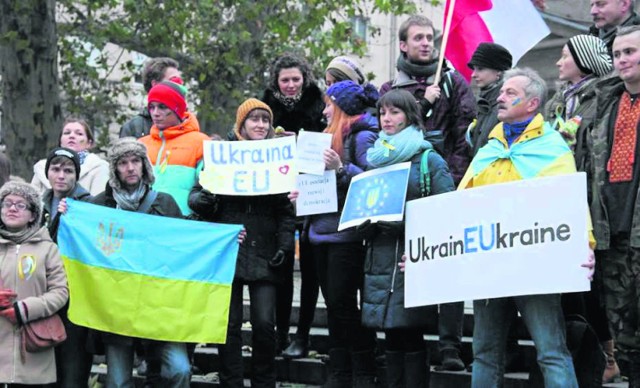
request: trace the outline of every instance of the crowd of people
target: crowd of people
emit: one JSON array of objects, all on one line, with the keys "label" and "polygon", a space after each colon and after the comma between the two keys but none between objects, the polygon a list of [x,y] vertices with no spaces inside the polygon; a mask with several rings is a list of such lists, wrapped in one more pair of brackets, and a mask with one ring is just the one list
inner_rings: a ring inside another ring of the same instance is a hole
[{"label": "crowd of people", "polygon": [[[630,387],[640,387],[640,299],[637,292],[640,269],[640,163],[636,163],[640,117],[640,20],[630,0],[591,0],[594,24],[588,34],[572,36],[558,54],[559,90],[549,99],[545,81],[531,68],[513,68],[511,52],[497,43],[480,43],[469,62],[478,96],[460,74],[444,65],[440,75],[433,22],[422,15],[413,15],[400,25],[397,76],[377,88],[367,80],[361,64],[347,56],[337,56],[326,67],[323,91],[306,59],[286,52],[271,63],[268,83],[260,98],[248,98],[237,108],[235,124],[224,141],[253,142],[310,131],[331,134],[331,146],[322,153],[325,169],[335,171],[339,211],[296,218],[297,192],[251,196],[217,195],[202,187],[198,179],[203,166],[203,142],[211,138],[201,132],[195,112],[188,110],[187,93],[177,61],[169,58],[152,58],[144,65],[143,80],[148,102],[138,115],[122,127],[119,139],[111,143],[105,160],[90,151],[95,139],[90,125],[80,117],[68,117],[60,131],[59,146],[34,165],[31,185],[10,178],[10,160],[0,154],[0,384],[6,387],[34,386],[87,387],[93,354],[105,354],[107,365],[106,387],[133,387],[134,353],[144,359],[146,386],[189,387],[194,345],[129,337],[75,325],[67,316],[69,294],[64,267],[56,244],[61,217],[67,212],[67,198],[121,210],[170,217],[243,225],[231,295],[226,343],[218,345],[220,385],[242,388],[244,378],[242,349],[243,289],[248,286],[252,338],[251,387],[276,387],[276,357],[303,358],[309,353],[309,336],[320,291],[327,306],[330,369],[325,387],[378,387],[376,331],[384,331],[387,387],[429,387],[431,364],[424,338],[426,327],[437,321],[440,370],[458,371],[472,368],[472,387],[503,387],[507,362],[517,345],[514,324],[519,312],[536,348],[539,380],[547,387],[594,387],[626,375]],[[473,364],[467,365],[461,357],[464,302],[404,308],[404,222],[366,221],[356,227],[337,230],[351,179],[365,171],[410,162],[406,201],[457,190],[579,171],[586,173],[591,220],[589,256],[584,258],[585,275],[592,279],[591,292],[568,294],[530,295],[474,301]],[[35,353],[24,348],[23,326],[58,313],[68,336],[60,345]],[[568,343],[567,319],[578,314],[595,335],[594,345],[577,355]],[[290,337],[296,231],[301,275],[300,307],[296,334]],[[622,372],[615,358],[626,360]]]}]

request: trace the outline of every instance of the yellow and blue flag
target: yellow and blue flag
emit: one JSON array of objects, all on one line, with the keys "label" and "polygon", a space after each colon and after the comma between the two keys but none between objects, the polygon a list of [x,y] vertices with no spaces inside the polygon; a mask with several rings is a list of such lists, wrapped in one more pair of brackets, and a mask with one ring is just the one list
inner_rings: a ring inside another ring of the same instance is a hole
[{"label": "yellow and blue flag", "polygon": [[67,273],[70,293],[69,319],[78,325],[127,336],[177,342],[225,343],[231,292],[239,246],[237,240],[242,225],[216,224],[163,217],[109,208],[67,199],[68,211],[62,216],[59,229],[58,242]]}]

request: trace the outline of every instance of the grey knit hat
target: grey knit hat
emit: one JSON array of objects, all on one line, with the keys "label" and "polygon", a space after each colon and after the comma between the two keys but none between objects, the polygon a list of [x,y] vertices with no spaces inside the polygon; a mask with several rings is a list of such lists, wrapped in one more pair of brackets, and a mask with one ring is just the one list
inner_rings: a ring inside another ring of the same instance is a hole
[{"label": "grey knit hat", "polygon": [[39,224],[43,211],[43,207],[41,196],[38,190],[30,184],[21,182],[9,181],[0,188],[0,203],[9,195],[16,195],[24,198],[27,202],[34,216],[34,221],[27,226],[31,226],[35,224]]},{"label": "grey knit hat", "polygon": [[137,141],[134,137],[124,137],[115,141],[109,150],[107,157],[109,164],[109,185],[115,190],[122,190],[122,186],[117,174],[117,164],[119,159],[125,156],[132,155],[139,156],[143,162],[143,182],[149,186],[153,184],[155,179],[153,168],[148,157],[146,146],[142,143]]},{"label": "grey knit hat", "polygon": [[567,45],[577,67],[585,74],[594,74],[600,77],[609,73],[612,69],[612,61],[607,49],[605,42],[601,39],[597,37],[583,34],[574,36],[568,40]]}]

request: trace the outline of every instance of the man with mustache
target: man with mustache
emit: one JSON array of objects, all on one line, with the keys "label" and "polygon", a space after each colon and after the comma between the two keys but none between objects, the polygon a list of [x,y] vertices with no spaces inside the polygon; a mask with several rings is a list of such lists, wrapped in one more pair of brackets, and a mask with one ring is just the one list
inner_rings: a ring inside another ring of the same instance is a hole
[{"label": "man with mustache", "polygon": [[[459,186],[462,189],[547,176],[572,173],[576,171],[572,152],[560,134],[548,124],[540,113],[547,90],[545,82],[534,70],[517,68],[505,72],[504,81],[497,99],[497,116],[500,121],[489,134],[488,143],[478,151]],[[574,366],[566,344],[565,325],[561,302],[561,294],[527,295],[474,301],[474,315],[472,387],[503,387],[505,344],[512,314],[518,310],[530,333],[537,351],[537,360],[543,375],[545,387],[578,387]],[[584,265],[592,270],[593,263],[590,257],[590,262]]]},{"label": "man with mustache", "polygon": [[593,19],[594,24],[590,28],[589,33],[602,39],[607,45],[610,55],[612,50],[613,41],[616,35],[617,28],[627,26],[640,25],[640,18],[634,10],[634,0],[590,0],[590,13]]}]

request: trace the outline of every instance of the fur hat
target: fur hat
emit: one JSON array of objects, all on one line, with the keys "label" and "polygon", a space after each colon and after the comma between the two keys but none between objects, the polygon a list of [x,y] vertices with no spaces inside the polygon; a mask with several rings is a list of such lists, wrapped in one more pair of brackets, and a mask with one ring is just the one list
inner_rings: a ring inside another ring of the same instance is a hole
[{"label": "fur hat", "polygon": [[43,206],[41,196],[37,189],[30,184],[22,182],[9,181],[0,188],[0,203],[9,195],[16,195],[24,198],[27,202],[34,216],[34,221],[28,225],[30,226],[38,224],[39,226],[43,211]]},{"label": "fur hat", "polygon": [[343,73],[353,81],[359,84],[363,84],[365,81],[365,77],[360,67],[357,62],[345,56],[338,56],[331,61],[325,70],[335,69],[340,71]]},{"label": "fur hat", "polygon": [[574,36],[568,40],[567,45],[577,67],[585,74],[594,74],[600,77],[609,73],[612,69],[612,61],[605,43],[603,40],[597,37],[583,34]]},{"label": "fur hat", "polygon": [[150,186],[154,183],[155,178],[152,166],[148,156],[146,147],[143,143],[139,142],[133,137],[124,137],[115,141],[108,152],[107,159],[109,163],[109,185],[115,190],[122,190],[122,185],[117,174],[117,163],[123,156],[134,155],[138,156],[142,159],[143,165],[143,175],[142,179],[144,183]]},{"label": "fur hat", "polygon": [[348,115],[353,116],[364,113],[367,108],[375,105],[379,97],[379,93],[375,87],[369,83],[362,85],[352,81],[342,81],[331,85],[327,91],[327,96],[343,111]]},{"label": "fur hat", "polygon": [[186,88],[179,84],[169,81],[162,81],[153,86],[149,92],[147,97],[148,105],[152,102],[158,102],[163,104],[173,111],[177,115],[180,120],[184,119],[187,108],[186,97]]},{"label": "fur hat", "polygon": [[236,136],[240,140],[245,140],[240,132],[245,121],[250,112],[257,109],[261,109],[267,111],[269,114],[270,120],[270,130],[272,130],[273,124],[273,114],[271,108],[265,103],[255,98],[249,98],[240,105],[237,110],[235,125],[233,130]]},{"label": "fur hat", "polygon": [[71,160],[75,166],[76,180],[78,180],[80,175],[80,160],[78,154],[73,150],[68,148],[62,147],[57,147],[52,150],[49,154],[46,161],[45,168],[45,176],[48,178],[49,169],[51,162],[55,157],[60,156],[65,157]]},{"label": "fur hat", "polygon": [[476,66],[501,71],[505,71],[511,69],[512,65],[512,55],[508,50],[499,44],[482,42],[476,49],[467,65],[473,70]]}]

